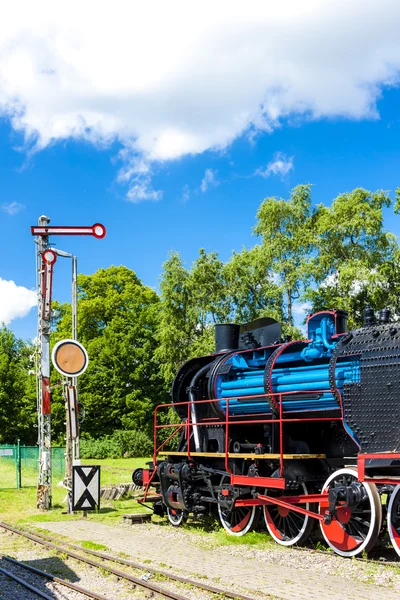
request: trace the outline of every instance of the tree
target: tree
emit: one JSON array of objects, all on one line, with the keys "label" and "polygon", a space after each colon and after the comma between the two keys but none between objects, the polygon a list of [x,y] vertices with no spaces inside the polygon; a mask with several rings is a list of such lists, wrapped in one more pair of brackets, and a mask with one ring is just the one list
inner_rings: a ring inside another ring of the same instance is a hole
[{"label": "tree", "polygon": [[383,209],[390,206],[391,200],[387,192],[381,191],[371,192],[362,188],[358,188],[350,192],[339,195],[330,206],[319,204],[314,216],[314,222],[316,234],[316,253],[311,263],[315,286],[308,289],[306,296],[312,302],[313,310],[332,307],[345,309],[349,312],[350,326],[359,326],[362,322],[362,310],[369,305],[378,310],[386,306],[389,297],[394,301],[394,288],[399,287],[398,270],[398,246],[395,237],[383,228]]},{"label": "tree", "polygon": [[161,313],[160,326],[157,337],[159,345],[156,351],[156,358],[160,361],[162,372],[168,385],[172,380],[180,364],[192,357],[208,354],[214,351],[214,325],[223,322],[245,323],[258,317],[269,316],[282,320],[282,291],[280,286],[274,282],[267,265],[264,261],[265,255],[260,245],[250,250],[243,249],[241,253],[234,253],[229,261],[224,264],[219,258],[217,253],[207,253],[204,249],[200,249],[199,256],[189,270],[185,268],[178,253],[172,253],[164,265],[164,269],[161,281]]},{"label": "tree", "polygon": [[170,384],[179,365],[188,359],[193,340],[197,333],[197,319],[196,312],[191,302],[189,281],[190,275],[184,266],[178,252],[172,252],[163,266],[163,271],[160,284],[161,296],[161,311],[157,339],[158,344],[155,356],[159,362],[162,375],[166,383]]},{"label": "tree", "polygon": [[258,210],[257,217],[258,221],[254,229],[255,234],[262,237],[262,246],[261,261],[282,288],[285,293],[287,322],[293,326],[293,302],[302,295],[304,288],[308,286],[310,281],[309,260],[313,253],[315,246],[314,213],[311,206],[311,184],[296,186],[291,192],[288,200],[271,197],[265,199]]},{"label": "tree", "polygon": [[231,258],[224,266],[225,281],[233,315],[233,320],[238,323],[245,323],[263,316],[269,316],[281,321],[283,317],[283,294],[282,287],[275,281],[270,266],[265,261],[266,256],[262,246],[257,245],[249,250],[243,248],[241,252],[234,252]]},{"label": "tree", "polygon": [[[138,428],[150,433],[152,429],[151,415],[156,405],[166,400],[164,383],[160,373],[160,366],[154,358],[157,344],[156,335],[159,319],[160,302],[157,293],[149,287],[143,285],[134,272],[123,266],[101,269],[92,275],[78,275],[79,298],[78,303],[78,337],[87,350],[90,360],[88,369],[79,379],[79,394],[86,407],[86,418],[82,428],[84,432],[96,437],[111,433],[116,429],[127,429]],[[62,305],[55,323],[56,333],[53,337],[53,342],[70,336],[71,316],[71,305]],[[63,434],[63,423],[60,417],[64,412],[63,401],[59,390],[54,399],[54,419],[59,435]]]},{"label": "tree", "polygon": [[34,350],[31,346],[21,340],[16,338],[12,331],[3,326],[0,330],[0,443],[15,443],[18,438],[24,443],[37,443],[37,431],[34,427],[37,421],[36,412],[36,391],[34,378],[29,376],[28,370],[29,362],[29,355]]}]

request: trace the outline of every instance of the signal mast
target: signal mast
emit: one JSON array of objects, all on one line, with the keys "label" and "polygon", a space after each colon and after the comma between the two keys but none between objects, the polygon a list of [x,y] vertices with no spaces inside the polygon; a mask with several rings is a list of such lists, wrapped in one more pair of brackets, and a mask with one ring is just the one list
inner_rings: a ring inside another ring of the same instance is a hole
[{"label": "signal mast", "polygon": [[[98,223],[88,227],[50,226],[50,218],[42,214],[38,221],[38,226],[31,226],[31,232],[36,238],[37,249],[36,254],[36,279],[38,299],[38,315],[36,363],[38,427],[39,463],[39,474],[37,490],[37,507],[43,509],[50,509],[52,502],[51,433],[51,399],[50,376],[50,336],[53,270],[57,259],[57,255],[71,257],[73,261],[73,326],[72,337],[75,341],[77,337],[76,258],[65,252],[50,248],[49,235],[89,235],[101,240],[106,234],[106,228]],[[79,453],[79,439],[77,436],[74,441],[74,446]],[[75,377],[72,382],[76,390],[77,381]]]}]

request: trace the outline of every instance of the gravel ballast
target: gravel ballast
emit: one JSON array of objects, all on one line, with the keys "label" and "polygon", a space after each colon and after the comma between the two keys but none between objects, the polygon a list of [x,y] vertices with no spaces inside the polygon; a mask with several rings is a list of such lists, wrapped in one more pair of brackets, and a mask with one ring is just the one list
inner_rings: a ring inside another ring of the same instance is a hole
[{"label": "gravel ballast", "polygon": [[[138,562],[163,568],[187,577],[197,577],[211,584],[253,596],[259,600],[272,597],[293,600],[353,600],[398,600],[400,585],[400,561],[398,568],[361,562],[321,553],[284,548],[266,543],[265,547],[233,544],[222,545],[217,542],[214,533],[193,533],[189,525],[185,528],[175,528],[164,523],[138,524],[131,526],[120,524],[112,526],[93,521],[80,521],[42,524],[46,529],[54,533],[68,536],[72,541],[89,540],[106,546],[113,553],[121,552]],[[198,591],[194,598],[200,598]]]}]

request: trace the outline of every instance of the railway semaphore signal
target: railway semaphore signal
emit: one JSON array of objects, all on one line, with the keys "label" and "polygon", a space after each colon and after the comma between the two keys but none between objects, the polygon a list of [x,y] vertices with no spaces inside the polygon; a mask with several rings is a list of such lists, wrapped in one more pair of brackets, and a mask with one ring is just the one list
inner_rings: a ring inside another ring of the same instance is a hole
[{"label": "railway semaphore signal", "polygon": [[[37,493],[37,508],[50,509],[52,500],[51,439],[51,400],[50,377],[50,333],[53,271],[58,255],[72,258],[72,298],[73,310],[72,339],[76,341],[77,333],[76,302],[76,257],[64,252],[49,248],[49,236],[55,235],[60,236],[91,236],[101,240],[106,234],[106,228],[100,222],[90,226],[50,226],[50,219],[44,215],[39,218],[37,226],[31,226],[31,233],[36,237],[37,249],[36,253],[37,263],[38,322],[38,348],[36,364],[36,369],[38,397],[38,434],[39,456],[39,475]],[[76,410],[77,402],[77,382],[76,375],[72,375],[70,380],[75,391],[68,393],[70,414]],[[77,426],[74,430],[74,447],[78,449],[78,459],[79,455],[79,439]]]},{"label": "railway semaphore signal", "polygon": [[98,239],[103,239],[106,235],[106,229],[101,223],[96,223],[92,226],[50,226],[47,224],[40,224],[37,226],[31,226],[31,234],[42,237],[46,237],[50,235],[87,235],[92,236]]}]

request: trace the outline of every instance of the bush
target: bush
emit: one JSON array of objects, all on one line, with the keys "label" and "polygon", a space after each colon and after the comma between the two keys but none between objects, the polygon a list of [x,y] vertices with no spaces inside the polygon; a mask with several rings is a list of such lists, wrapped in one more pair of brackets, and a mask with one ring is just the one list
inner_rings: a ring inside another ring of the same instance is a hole
[{"label": "bush", "polygon": [[145,433],[139,430],[119,430],[114,433],[114,438],[119,444],[121,451],[121,456],[129,458],[134,457],[141,457],[153,455],[153,443]]},{"label": "bush", "polygon": [[80,454],[82,458],[104,459],[105,458],[140,457],[152,455],[153,449],[153,444],[147,435],[141,431],[137,430],[118,430],[111,436],[107,436],[97,439],[90,438],[81,440],[80,449]]}]

